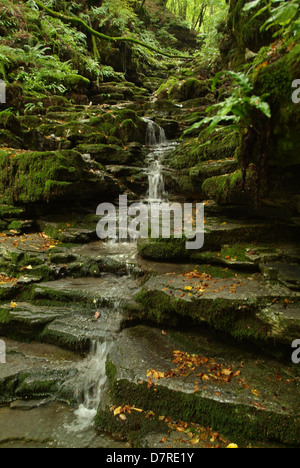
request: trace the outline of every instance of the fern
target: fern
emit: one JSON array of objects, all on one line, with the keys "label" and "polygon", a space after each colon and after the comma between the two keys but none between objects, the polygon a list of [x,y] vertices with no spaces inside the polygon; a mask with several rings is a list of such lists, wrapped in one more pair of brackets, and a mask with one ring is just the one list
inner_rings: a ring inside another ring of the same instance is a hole
[{"label": "fern", "polygon": [[186,130],[183,135],[187,134],[194,130],[199,129],[204,125],[208,125],[206,133],[210,134],[219,127],[222,128],[230,126],[232,129],[239,130],[254,126],[257,112],[269,118],[271,117],[271,112],[269,104],[263,99],[267,96],[257,96],[253,94],[253,87],[248,77],[243,73],[238,73],[230,71],[226,71],[217,74],[213,81],[212,90],[214,91],[222,75],[229,76],[233,81],[233,89],[229,97],[223,101],[207,108],[205,112],[212,112],[213,116],[207,117],[196,123]]},{"label": "fern", "polygon": [[[255,0],[245,4],[243,11],[248,11],[261,6],[252,18],[252,20],[266,12],[269,12],[269,17],[261,27],[261,32],[265,30],[276,29],[273,35],[274,37],[281,36],[290,35],[298,37],[300,34],[300,22],[299,18],[300,10],[300,0],[275,0]],[[276,6],[273,4],[276,3]]]}]

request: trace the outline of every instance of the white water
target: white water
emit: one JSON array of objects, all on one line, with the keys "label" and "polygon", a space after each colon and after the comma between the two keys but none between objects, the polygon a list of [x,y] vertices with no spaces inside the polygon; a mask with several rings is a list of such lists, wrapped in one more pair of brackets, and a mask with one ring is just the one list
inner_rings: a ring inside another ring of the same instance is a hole
[{"label": "white water", "polygon": [[164,129],[154,122],[146,118],[143,120],[147,123],[146,140],[146,144],[149,148],[149,152],[147,160],[148,164],[147,175],[148,173],[149,188],[146,197],[146,201],[151,202],[161,202],[167,200],[167,194],[165,189],[165,185],[163,173],[163,167],[161,162],[165,154],[174,148],[174,143],[167,141],[166,135]]},{"label": "white water", "polygon": [[96,415],[99,404],[101,403],[107,380],[106,373],[106,359],[112,342],[107,342],[101,343],[94,341],[88,358],[82,363],[82,368],[81,381],[77,388],[79,399],[81,403],[75,413],[77,420],[71,425],[66,427],[66,429],[76,432],[83,430],[88,427],[92,426]]},{"label": "white water", "polygon": [[158,124],[151,120],[146,118],[142,119],[147,123],[146,136],[146,140],[145,142],[147,146],[153,146],[160,145],[164,144],[167,140],[166,139],[165,131]]},{"label": "white water", "polygon": [[[92,426],[96,415],[98,407],[103,399],[107,380],[106,373],[106,359],[109,351],[112,345],[111,341],[100,343],[96,341],[92,344],[91,352],[88,357],[82,364],[82,368],[80,377],[80,381],[77,385],[78,399],[80,404],[75,413],[76,417],[76,421],[70,425],[64,427],[68,430],[78,433]],[[144,119],[147,123],[147,128],[145,142],[149,149],[147,161],[148,165],[147,171],[148,175],[149,185],[146,202],[153,202],[160,203],[168,199],[166,194],[163,173],[163,168],[161,161],[166,153],[174,148],[177,143],[168,142],[164,130],[156,123],[148,119]],[[89,162],[89,155],[85,155],[85,160]],[[128,273],[130,273],[131,262],[128,266]]]}]

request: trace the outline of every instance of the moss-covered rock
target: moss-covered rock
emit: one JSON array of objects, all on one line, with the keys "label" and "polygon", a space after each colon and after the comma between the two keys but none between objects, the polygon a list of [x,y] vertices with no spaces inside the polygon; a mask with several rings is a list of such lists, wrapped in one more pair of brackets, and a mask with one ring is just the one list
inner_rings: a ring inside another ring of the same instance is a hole
[{"label": "moss-covered rock", "polygon": [[276,59],[270,62],[268,58],[269,48],[263,50],[257,62],[257,67],[253,77],[256,92],[260,94],[267,94],[270,104],[272,113],[271,124],[271,133],[268,146],[268,165],[283,168],[289,166],[300,166],[300,137],[299,133],[300,117],[300,105],[293,102],[292,97],[294,89],[292,85],[294,81],[299,78],[298,66],[300,58],[300,44],[298,42],[288,50],[283,49]]},{"label": "moss-covered rock", "polygon": [[15,115],[15,114],[10,111],[4,111],[0,112],[0,129],[8,130],[12,135],[17,136],[21,136],[21,125],[18,119]]},{"label": "moss-covered rock", "polygon": [[65,85],[68,90],[77,91],[87,91],[88,88],[90,84],[90,80],[80,75],[72,74],[73,75],[68,75],[64,80]]},{"label": "moss-covered rock", "polygon": [[[294,381],[294,388],[288,386],[285,382],[291,374],[298,375],[297,369],[293,369],[288,365],[284,367],[274,360],[257,356],[249,350],[235,350],[222,338],[202,331],[200,334],[172,332],[162,335],[160,330],[140,326],[122,332],[116,345],[108,357],[107,370],[110,391],[108,404],[115,407],[129,405],[140,409],[145,417],[150,411],[155,421],[162,416],[211,427],[213,431],[220,431],[232,439],[241,441],[242,446],[245,440],[275,441],[298,446],[299,440],[299,419],[295,411],[298,402],[294,392],[298,384]],[[109,409],[104,410],[100,405],[96,419],[96,426],[103,428],[106,420],[108,430],[125,435],[127,425],[134,431],[141,429],[141,421],[136,418],[122,421],[116,416],[109,417]],[[186,375],[175,375],[180,364],[185,364],[177,356],[196,357],[207,363],[187,369]],[[226,384],[217,374],[216,367],[221,374],[231,373],[232,377]],[[276,372],[283,376],[281,381],[276,381]],[[159,378],[154,377],[156,370],[161,373]],[[275,391],[277,398],[273,399]],[[284,410],[281,406],[284,400]]]},{"label": "moss-covered rock", "polygon": [[73,197],[87,199],[96,194],[104,193],[109,185],[112,190],[111,194],[118,193],[118,187],[117,183],[103,172],[99,171],[89,172],[88,162],[87,164],[78,152],[74,151],[64,151],[40,153],[38,152],[26,152],[22,151],[15,153],[11,151],[0,151],[0,165],[1,169],[0,184],[0,191],[4,203],[13,204],[30,204],[40,202],[47,202],[60,199],[63,199],[71,201]]},{"label": "moss-covered rock", "polygon": [[174,169],[181,169],[186,168],[190,169],[197,165],[202,163],[202,162],[214,160],[216,161],[234,158],[240,143],[240,139],[239,134],[235,132],[234,135],[231,131],[225,130],[215,138],[209,139],[205,133],[201,133],[197,138],[189,139],[182,142],[175,151],[168,155],[166,155],[165,162]]},{"label": "moss-covered rock", "polygon": [[247,185],[243,187],[243,179],[241,170],[237,170],[235,173],[222,175],[209,178],[203,183],[202,188],[204,194],[207,198],[216,201],[219,205],[237,204],[250,204],[255,201],[255,181],[256,177],[255,173],[248,172],[247,179]]}]

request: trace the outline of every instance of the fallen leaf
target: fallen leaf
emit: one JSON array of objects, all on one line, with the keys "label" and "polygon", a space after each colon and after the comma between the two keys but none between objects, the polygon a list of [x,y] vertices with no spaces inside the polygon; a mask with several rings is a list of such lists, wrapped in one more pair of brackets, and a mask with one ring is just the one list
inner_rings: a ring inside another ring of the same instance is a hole
[{"label": "fallen leaf", "polygon": [[114,416],[116,416],[120,414],[122,410],[122,407],[120,406],[114,410]]}]

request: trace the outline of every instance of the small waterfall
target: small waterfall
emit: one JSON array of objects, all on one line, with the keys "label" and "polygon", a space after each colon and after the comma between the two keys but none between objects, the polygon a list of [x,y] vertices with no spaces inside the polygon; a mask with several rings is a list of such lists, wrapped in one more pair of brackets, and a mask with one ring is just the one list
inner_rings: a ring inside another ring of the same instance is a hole
[{"label": "small waterfall", "polygon": [[151,120],[146,118],[142,119],[147,123],[146,136],[146,141],[145,141],[147,146],[153,146],[160,145],[166,143],[166,137],[164,129],[158,125],[158,124]]},{"label": "small waterfall", "polygon": [[148,175],[149,185],[147,196],[147,201],[161,201],[166,198],[164,179],[162,171],[161,159],[165,153],[165,148],[168,148],[167,140],[164,129],[150,119],[145,118],[144,121],[147,122],[146,139],[145,144],[151,148],[148,155],[148,160],[149,166],[147,171]]},{"label": "small waterfall", "polygon": [[72,431],[77,432],[93,425],[93,422],[97,412],[98,407],[101,402],[107,379],[106,374],[106,359],[112,344],[111,342],[100,343],[97,341],[93,341],[90,353],[87,359],[82,364],[83,369],[82,370],[80,383],[77,386],[77,391],[79,400],[81,403],[75,413],[77,417],[77,421],[66,428]]},{"label": "small waterfall", "polygon": [[164,178],[162,172],[162,167],[160,161],[155,160],[152,164],[148,174],[149,185],[148,194],[148,199],[153,201],[157,200],[161,200],[166,197],[165,190]]}]

